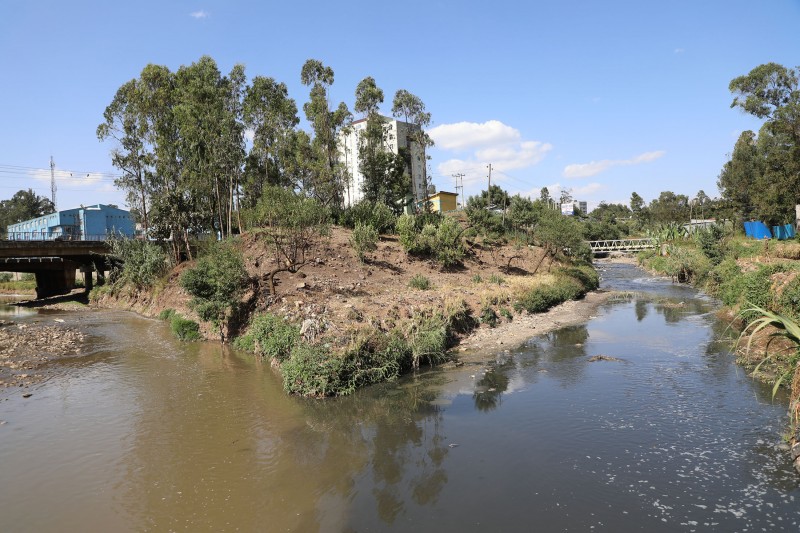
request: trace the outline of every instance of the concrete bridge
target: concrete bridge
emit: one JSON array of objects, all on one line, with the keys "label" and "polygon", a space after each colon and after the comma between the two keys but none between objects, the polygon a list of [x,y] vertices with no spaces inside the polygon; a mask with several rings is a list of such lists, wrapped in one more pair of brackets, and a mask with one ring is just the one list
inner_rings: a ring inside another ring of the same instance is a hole
[{"label": "concrete bridge", "polygon": [[93,283],[92,273],[97,271],[98,284],[104,283],[104,273],[107,269],[106,257],[110,252],[110,246],[105,241],[64,241],[50,240],[28,241],[17,240],[9,241],[0,241],[0,271],[32,273],[36,276],[36,298],[66,293],[75,288],[76,271],[80,270],[84,275],[84,284],[87,292],[91,290]]},{"label": "concrete bridge", "polygon": [[588,241],[593,254],[596,256],[607,254],[614,251],[625,252],[636,252],[657,247],[657,240],[653,238],[641,238],[639,239],[620,239],[596,241]]}]

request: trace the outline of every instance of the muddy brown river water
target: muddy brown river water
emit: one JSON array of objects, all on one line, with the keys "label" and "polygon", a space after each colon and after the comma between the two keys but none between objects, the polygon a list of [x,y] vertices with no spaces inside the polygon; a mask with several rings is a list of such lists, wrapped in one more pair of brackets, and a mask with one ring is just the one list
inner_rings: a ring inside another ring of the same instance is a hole
[{"label": "muddy brown river water", "polygon": [[[270,366],[212,343],[180,344],[163,323],[120,312],[100,311],[49,313],[88,333],[86,349],[78,356],[56,362],[53,377],[31,388],[27,399],[17,390],[0,390],[0,531],[418,531],[612,531],[800,531],[800,482],[780,444],[786,418],[786,398],[771,401],[769,388],[755,383],[733,362],[726,327],[714,318],[716,303],[693,290],[648,276],[628,265],[602,264],[603,287],[633,292],[633,297],[604,305],[587,324],[559,330],[508,352],[486,353],[485,362],[453,369],[434,369],[340,399],[321,401],[286,396]],[[3,319],[26,322],[42,317],[35,313],[10,314],[7,307]],[[597,354],[620,360],[590,361]]]}]

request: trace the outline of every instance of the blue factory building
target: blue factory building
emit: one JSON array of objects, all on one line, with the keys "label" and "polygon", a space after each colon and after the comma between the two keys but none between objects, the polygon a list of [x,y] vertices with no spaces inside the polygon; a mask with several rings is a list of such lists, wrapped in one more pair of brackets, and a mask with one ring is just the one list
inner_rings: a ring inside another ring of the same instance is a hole
[{"label": "blue factory building", "polygon": [[9,240],[104,240],[113,235],[129,237],[135,237],[135,224],[129,212],[112,206],[98,204],[96,205],[76,208],[60,211],[33,219],[9,225],[7,231]]}]

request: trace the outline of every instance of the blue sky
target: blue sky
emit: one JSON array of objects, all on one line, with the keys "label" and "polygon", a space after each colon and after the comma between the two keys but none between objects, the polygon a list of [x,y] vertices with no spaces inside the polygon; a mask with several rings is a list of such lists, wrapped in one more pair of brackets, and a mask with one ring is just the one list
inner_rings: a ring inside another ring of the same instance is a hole
[{"label": "blue sky", "polygon": [[403,88],[421,97],[432,114],[436,148],[431,151],[430,171],[437,189],[454,191],[453,173],[462,172],[467,196],[486,186],[488,163],[493,165],[492,181],[513,193],[536,196],[544,185],[556,196],[560,188],[571,189],[574,197],[595,206],[599,201],[627,203],[633,190],[649,201],[666,189],[692,197],[700,190],[717,197],[716,178],[741,130],[759,128],[759,122],[730,107],[729,81],[770,60],[792,68],[800,64],[800,0],[586,1],[417,1],[330,1],[141,0],[136,2],[1,0],[0,11],[0,200],[26,187],[49,197],[49,156],[56,161],[59,208],[100,202],[124,204],[123,195],[112,186],[111,144],[98,142],[94,132],[119,85],[137,76],[147,63],[163,64],[174,70],[209,54],[226,74],[236,62],[245,64],[248,76],[264,75],[285,82],[300,108],[309,95],[298,79],[301,67],[307,58],[318,58],[336,71],[331,99],[353,105],[355,87],[364,76],[373,76],[387,97],[383,109],[388,115],[395,90]]}]

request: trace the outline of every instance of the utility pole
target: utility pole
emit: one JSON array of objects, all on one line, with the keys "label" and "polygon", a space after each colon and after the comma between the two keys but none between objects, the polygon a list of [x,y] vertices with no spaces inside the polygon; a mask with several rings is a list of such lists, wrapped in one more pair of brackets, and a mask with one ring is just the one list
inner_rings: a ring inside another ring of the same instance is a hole
[{"label": "utility pole", "polygon": [[[456,191],[457,195],[457,200],[458,202],[458,197],[459,189],[461,189],[462,205],[463,208],[463,180],[464,174],[462,173],[455,173],[451,176],[456,179],[455,180],[456,185],[455,186]],[[459,178],[461,178],[462,185],[460,187],[459,184]]]},{"label": "utility pole", "polygon": [[488,194],[487,203],[487,208],[491,210],[491,178],[492,166],[491,162],[488,166],[488,183],[487,196]]},{"label": "utility pole", "polygon": [[57,191],[54,173],[55,165],[52,154],[50,159],[51,179],[51,199],[54,209],[56,209],[56,189]]}]

